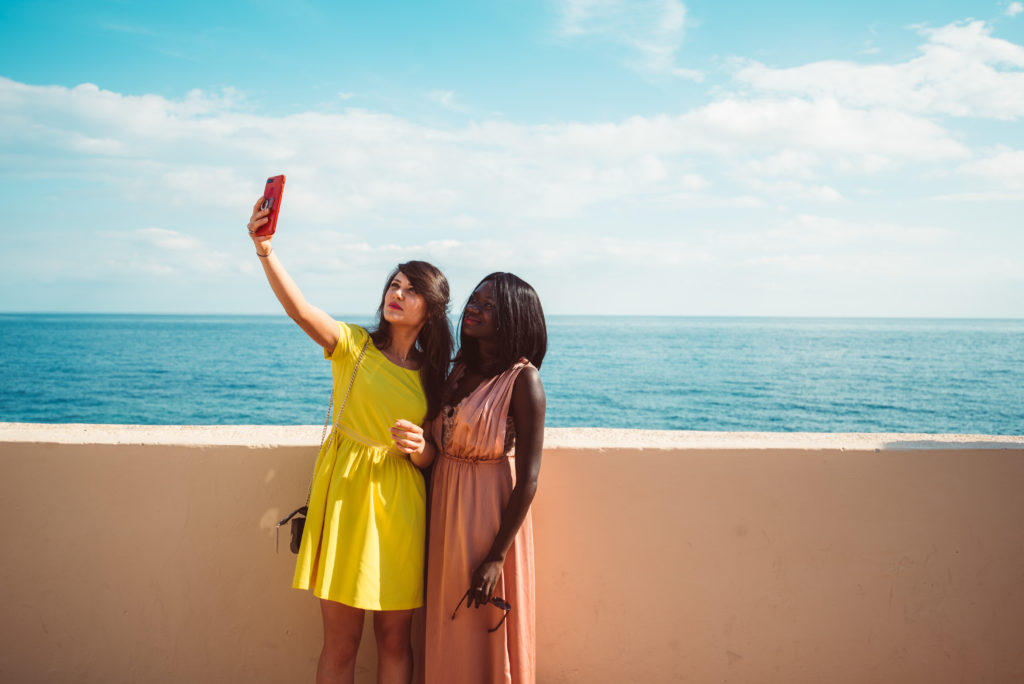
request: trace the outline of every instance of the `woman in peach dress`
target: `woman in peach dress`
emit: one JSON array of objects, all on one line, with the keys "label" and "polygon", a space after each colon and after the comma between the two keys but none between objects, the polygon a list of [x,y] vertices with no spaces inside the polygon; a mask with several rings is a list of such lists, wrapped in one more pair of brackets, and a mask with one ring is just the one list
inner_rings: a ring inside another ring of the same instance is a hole
[{"label": "woman in peach dress", "polygon": [[536,492],[543,442],[545,395],[538,371],[546,351],[547,339],[543,311],[537,294],[528,284],[510,273],[493,273],[476,287],[463,312],[460,334],[461,344],[440,415],[432,422],[424,454],[433,459],[429,511],[424,671],[426,684],[535,683],[536,673],[533,540],[530,506]]}]

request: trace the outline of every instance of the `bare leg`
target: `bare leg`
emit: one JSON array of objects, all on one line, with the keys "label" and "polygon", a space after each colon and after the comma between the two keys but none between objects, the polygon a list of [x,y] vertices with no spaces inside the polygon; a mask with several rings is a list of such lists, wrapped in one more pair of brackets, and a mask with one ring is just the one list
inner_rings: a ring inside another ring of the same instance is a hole
[{"label": "bare leg", "polygon": [[378,654],[378,684],[410,684],[412,678],[413,660],[410,635],[413,610],[396,610],[374,612],[374,631]]},{"label": "bare leg", "polygon": [[354,682],[355,663],[363,627],[364,611],[344,604],[321,599],[324,634],[324,643],[318,664],[316,684],[350,684]]}]

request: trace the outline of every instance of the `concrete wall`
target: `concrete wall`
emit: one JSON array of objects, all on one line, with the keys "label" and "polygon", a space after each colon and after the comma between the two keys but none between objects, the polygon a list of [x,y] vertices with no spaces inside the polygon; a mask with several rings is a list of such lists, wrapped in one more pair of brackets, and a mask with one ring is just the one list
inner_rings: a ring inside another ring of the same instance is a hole
[{"label": "concrete wall", "polygon": [[[544,683],[585,682],[985,683],[1024,682],[1024,438],[882,435],[731,434],[549,429],[535,516],[538,575],[539,680]],[[5,550],[0,560],[0,682],[311,682],[321,637],[317,602],[311,595],[290,589],[293,555],[273,552],[273,522],[303,498],[320,428],[59,426],[0,424],[0,506]],[[373,639],[367,631],[360,659],[361,681],[373,681]]]}]

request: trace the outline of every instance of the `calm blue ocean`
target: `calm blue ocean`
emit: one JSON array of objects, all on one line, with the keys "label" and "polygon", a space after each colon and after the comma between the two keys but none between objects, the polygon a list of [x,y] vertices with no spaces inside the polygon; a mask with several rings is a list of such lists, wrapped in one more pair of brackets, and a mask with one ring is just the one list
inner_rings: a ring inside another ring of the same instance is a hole
[{"label": "calm blue ocean", "polygon": [[[607,317],[551,317],[549,348],[541,373],[548,395],[547,424],[554,427],[587,426],[693,430],[1024,434],[1024,320],[823,319]],[[318,424],[323,422],[329,390],[329,370],[320,350],[286,317],[0,314],[0,421],[154,424]]]}]

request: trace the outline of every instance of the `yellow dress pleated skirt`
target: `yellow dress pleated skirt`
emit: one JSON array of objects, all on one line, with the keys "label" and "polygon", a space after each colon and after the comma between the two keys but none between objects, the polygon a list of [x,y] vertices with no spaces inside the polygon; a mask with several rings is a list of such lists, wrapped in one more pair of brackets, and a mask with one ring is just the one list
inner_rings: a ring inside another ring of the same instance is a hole
[{"label": "yellow dress pleated skirt", "polygon": [[[337,429],[320,450],[315,467],[306,522],[292,585],[298,589],[312,589],[316,596],[366,610],[403,610],[415,608],[423,604],[423,578],[426,494],[422,474],[392,443],[389,429],[399,417],[421,425],[426,413],[426,402],[418,372],[399,367],[386,358],[370,341]],[[341,338],[331,355],[336,402],[341,403],[367,333],[360,327],[340,324]],[[340,407],[335,405],[335,421]]]}]

